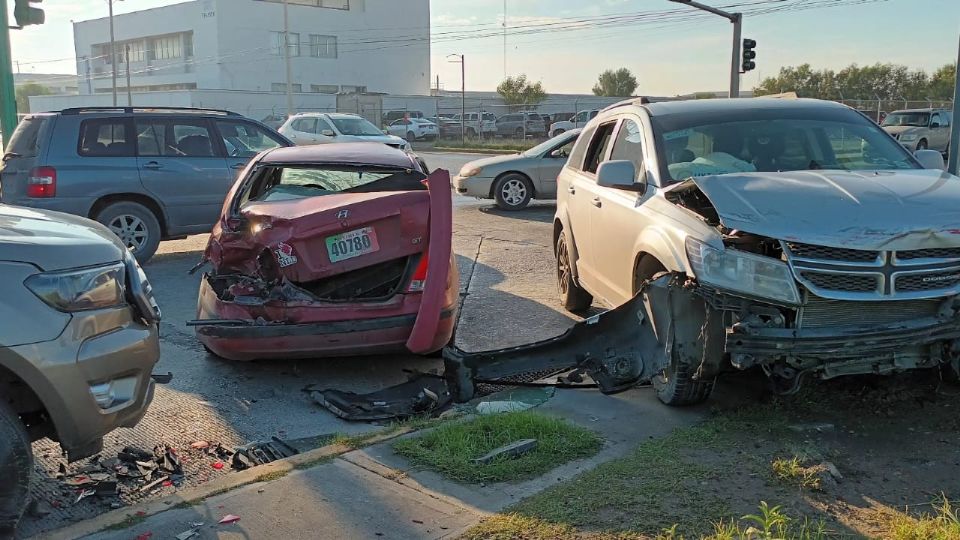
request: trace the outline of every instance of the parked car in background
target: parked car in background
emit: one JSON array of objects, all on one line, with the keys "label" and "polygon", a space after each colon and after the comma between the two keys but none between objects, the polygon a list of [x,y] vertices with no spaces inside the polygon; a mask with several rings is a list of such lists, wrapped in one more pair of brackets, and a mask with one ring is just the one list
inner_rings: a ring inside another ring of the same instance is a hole
[{"label": "parked car in background", "polygon": [[[479,135],[495,135],[497,132],[497,118],[493,113],[487,112],[469,112],[464,114],[466,123],[465,128],[466,136],[471,137],[476,137]],[[460,122],[460,114],[454,114],[452,118],[455,122]]]},{"label": "parked car in background", "polygon": [[447,138],[460,137],[461,133],[460,122],[452,119],[451,117],[440,116],[436,117],[429,118],[429,120],[438,125],[438,133],[440,138]]},{"label": "parked car in background", "polygon": [[119,427],[133,428],[143,416],[154,395],[152,371],[159,358],[159,312],[150,287],[136,259],[108,228],[91,220],[67,214],[0,204],[0,300],[0,451],[3,480],[0,484],[0,536],[7,539],[34,494],[29,491],[34,470],[31,443],[45,437],[58,442],[70,463],[100,453],[104,436]]},{"label": "parked car in background", "polygon": [[910,150],[931,149],[946,153],[949,148],[952,118],[952,112],[947,110],[927,108],[928,109],[917,109],[894,111],[885,116],[881,124],[884,130],[895,138],[905,147]]},{"label": "parked car in background", "polygon": [[392,124],[397,120],[408,118],[415,119],[424,118],[425,116],[423,112],[418,110],[392,110],[383,114],[383,125],[388,126]]},{"label": "parked car in background", "polygon": [[200,109],[128,108],[78,108],[27,116],[18,126],[7,146],[0,170],[0,199],[3,203],[65,212],[94,219],[111,229],[142,263],[147,261],[155,252],[161,240],[208,232],[216,219],[224,197],[248,161],[262,150],[293,145],[288,139],[260,123],[231,112]]},{"label": "parked car in background", "polygon": [[459,194],[484,199],[494,199],[498,207],[505,210],[519,210],[527,206],[532,199],[556,199],[556,180],[580,131],[576,129],[560,135],[522,153],[485,158],[473,161],[463,166],[453,181],[454,190]]},{"label": "parked car in background", "polygon": [[299,113],[289,118],[280,129],[280,133],[288,137],[297,145],[309,145],[348,142],[378,142],[400,149],[410,149],[410,145],[405,139],[392,135],[388,135],[364,118],[358,115],[341,113]]},{"label": "parked car in background", "polygon": [[282,126],[286,119],[286,117],[281,115],[271,114],[262,119],[261,122],[266,126],[272,129],[277,130]]},{"label": "parked car in background", "polygon": [[546,133],[546,129],[542,117],[535,113],[512,113],[499,117],[496,123],[497,135],[501,137],[512,137],[520,139],[527,137],[543,137]]},{"label": "parked car in background", "polygon": [[261,155],[230,193],[222,215],[212,233],[204,256],[213,269],[203,276],[199,295],[197,320],[193,322],[200,342],[216,355],[232,360],[310,358],[407,351],[425,355],[442,349],[452,339],[459,299],[459,280],[452,245],[452,200],[448,173],[441,170],[427,177],[422,162],[411,154],[379,144],[351,143],[274,150]]},{"label": "parked car in background", "polygon": [[558,180],[558,201],[554,228],[560,298],[566,309],[583,310],[595,299],[612,306],[622,305],[641,293],[657,335],[644,359],[666,367],[653,381],[658,397],[667,404],[682,405],[706,400],[721,370],[761,367],[775,388],[789,394],[810,378],[828,379],[844,375],[889,373],[918,368],[942,368],[957,376],[956,356],[950,354],[960,325],[960,275],[956,272],[960,253],[960,178],[944,175],[942,155],[933,150],[907,151],[859,112],[834,102],[802,99],[711,99],[644,104],[636,99],[605,108],[582,132]]},{"label": "parked car in background", "polygon": [[387,129],[388,134],[403,138],[412,143],[418,140],[435,140],[439,135],[439,130],[437,124],[426,119],[415,118],[409,119],[399,119],[390,124]]},{"label": "parked car in background", "polygon": [[584,127],[591,120],[596,117],[600,110],[592,110],[590,111],[582,111],[564,121],[554,122],[549,128],[549,135],[552,137],[573,129]]}]

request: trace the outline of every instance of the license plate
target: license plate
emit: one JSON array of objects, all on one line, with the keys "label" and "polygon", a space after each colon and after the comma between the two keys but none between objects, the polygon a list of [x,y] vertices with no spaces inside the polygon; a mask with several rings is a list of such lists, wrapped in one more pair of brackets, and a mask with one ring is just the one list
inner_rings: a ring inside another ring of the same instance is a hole
[{"label": "license plate", "polygon": [[334,263],[378,251],[379,247],[375,231],[373,227],[368,227],[337,235],[326,238],[326,244],[330,261]]}]

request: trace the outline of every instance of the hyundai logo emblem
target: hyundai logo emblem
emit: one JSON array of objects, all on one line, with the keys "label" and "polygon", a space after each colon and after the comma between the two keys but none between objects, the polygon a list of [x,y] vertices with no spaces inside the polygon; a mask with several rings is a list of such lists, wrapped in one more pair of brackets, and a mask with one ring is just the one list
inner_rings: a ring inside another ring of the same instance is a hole
[{"label": "hyundai logo emblem", "polygon": [[339,212],[337,216],[338,219],[346,219],[350,216],[350,211],[345,209]]}]

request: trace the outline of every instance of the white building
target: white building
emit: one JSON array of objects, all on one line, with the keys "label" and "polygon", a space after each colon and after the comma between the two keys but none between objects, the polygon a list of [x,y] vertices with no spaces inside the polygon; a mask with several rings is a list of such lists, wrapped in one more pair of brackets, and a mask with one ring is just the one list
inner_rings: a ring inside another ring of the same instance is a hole
[{"label": "white building", "polygon": [[[215,90],[262,92],[286,92],[286,75],[283,51],[284,0],[195,0],[168,6],[114,16],[118,92],[125,95],[127,71],[129,67],[132,91]],[[289,0],[289,39],[293,92],[325,94],[360,92],[400,94],[430,94],[430,21],[429,0]],[[112,88],[109,22],[108,17],[74,23],[74,37],[78,66],[78,84],[80,94],[110,93]],[[129,65],[123,59],[129,53]]]}]

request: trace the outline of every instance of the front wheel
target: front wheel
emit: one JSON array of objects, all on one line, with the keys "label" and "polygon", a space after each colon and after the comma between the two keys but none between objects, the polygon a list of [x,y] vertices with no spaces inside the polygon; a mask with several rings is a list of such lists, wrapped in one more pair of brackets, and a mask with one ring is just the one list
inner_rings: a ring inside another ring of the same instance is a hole
[{"label": "front wheel", "polygon": [[142,264],[151,258],[159,247],[161,232],[158,220],[151,210],[138,203],[130,201],[123,201],[110,204],[96,216],[96,220],[110,229]]},{"label": "front wheel", "polygon": [[530,203],[533,193],[533,187],[529,180],[525,177],[519,174],[507,174],[496,181],[494,188],[494,194],[497,206],[501,209],[511,211],[524,209]]},{"label": "front wheel", "polygon": [[521,128],[517,128],[514,134],[516,139],[524,139],[525,133],[525,131]]},{"label": "front wheel", "polygon": [[409,131],[406,135],[406,140],[411,143],[416,141],[416,135],[413,131]]},{"label": "front wheel", "polygon": [[0,476],[3,480],[0,484],[0,538],[12,538],[13,532],[23,513],[28,502],[31,485],[33,468],[33,458],[30,439],[17,413],[4,401],[0,401]]},{"label": "front wheel", "polygon": [[928,148],[928,143],[925,139],[921,139],[918,143],[916,149],[917,150],[924,150]]},{"label": "front wheel", "polygon": [[573,265],[565,234],[562,230],[556,246],[557,273],[558,289],[560,301],[564,308],[574,313],[584,311],[592,305],[593,299],[591,294],[579,286],[574,276]]}]

